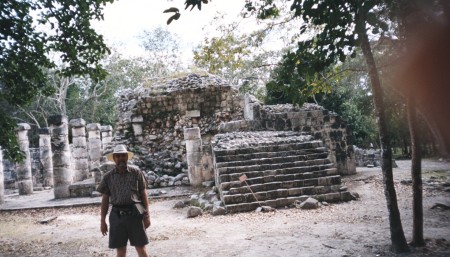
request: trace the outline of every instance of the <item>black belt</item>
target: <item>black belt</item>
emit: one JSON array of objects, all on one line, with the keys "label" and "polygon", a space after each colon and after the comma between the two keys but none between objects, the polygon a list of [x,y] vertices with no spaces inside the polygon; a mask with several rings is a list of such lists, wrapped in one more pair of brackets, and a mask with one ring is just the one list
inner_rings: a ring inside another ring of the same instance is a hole
[{"label": "black belt", "polygon": [[118,214],[120,215],[118,216],[130,216],[134,215],[132,207],[132,205],[113,205],[112,210],[114,212]]},{"label": "black belt", "polygon": [[130,209],[134,206],[132,205],[119,205],[113,204],[112,206],[113,208],[122,209]]}]

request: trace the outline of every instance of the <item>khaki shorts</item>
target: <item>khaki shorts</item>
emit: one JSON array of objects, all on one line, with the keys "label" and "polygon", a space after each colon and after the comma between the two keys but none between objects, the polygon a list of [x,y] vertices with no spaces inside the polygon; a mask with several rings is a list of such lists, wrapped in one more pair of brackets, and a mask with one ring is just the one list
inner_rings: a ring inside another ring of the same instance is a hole
[{"label": "khaki shorts", "polygon": [[109,222],[110,226],[109,231],[109,248],[120,248],[126,246],[129,239],[131,246],[143,246],[149,243],[149,242],[144,225],[142,218],[130,215],[121,215],[115,211],[111,211],[109,218]]}]

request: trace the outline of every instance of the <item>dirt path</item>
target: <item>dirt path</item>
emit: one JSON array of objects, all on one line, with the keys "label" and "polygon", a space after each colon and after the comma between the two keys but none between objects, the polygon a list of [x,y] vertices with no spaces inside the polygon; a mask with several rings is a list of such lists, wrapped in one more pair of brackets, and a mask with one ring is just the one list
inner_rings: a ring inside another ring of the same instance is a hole
[{"label": "dirt path", "polygon": [[[389,227],[380,169],[358,168],[357,174],[343,179],[350,192],[357,192],[360,196],[360,200],[324,206],[316,210],[282,209],[269,213],[244,213],[222,216],[212,216],[208,214],[192,219],[186,218],[186,209],[173,209],[172,207],[178,199],[151,201],[152,226],[148,231],[151,242],[148,248],[152,256],[193,256],[197,257],[210,256],[241,256],[245,257],[264,256],[394,256],[389,252],[390,238]],[[107,237],[102,237],[99,228],[99,206],[73,207],[72,208],[0,212],[0,256],[115,256],[113,250],[107,249]],[[424,228],[427,248],[414,248],[412,253],[404,256],[450,256],[450,210],[430,209],[436,202],[450,205],[450,192],[445,191],[444,183],[450,180],[450,168],[448,163],[429,161],[425,161],[423,166],[424,188]],[[399,168],[393,169],[404,231],[408,241],[411,239],[412,222],[409,161],[398,161]],[[58,217],[47,224],[40,224],[39,221],[54,216]],[[134,249],[128,248],[129,256],[136,256]]]}]

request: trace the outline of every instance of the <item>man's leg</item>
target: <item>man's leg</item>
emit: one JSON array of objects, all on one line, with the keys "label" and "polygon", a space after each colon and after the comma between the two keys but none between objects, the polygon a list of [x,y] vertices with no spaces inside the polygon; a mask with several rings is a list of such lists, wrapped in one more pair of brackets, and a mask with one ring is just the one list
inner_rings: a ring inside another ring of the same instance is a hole
[{"label": "man's leg", "polygon": [[143,246],[135,246],[137,252],[139,257],[148,257],[148,254],[146,250],[146,246],[145,245]]},{"label": "man's leg", "polygon": [[117,257],[126,257],[127,246],[125,246],[123,247],[117,248]]},{"label": "man's leg", "polygon": [[148,252],[147,254],[146,246],[149,242],[147,234],[143,223],[142,218],[131,217],[129,220],[129,228],[128,232],[129,232],[130,245],[135,247],[139,257],[148,257]]}]

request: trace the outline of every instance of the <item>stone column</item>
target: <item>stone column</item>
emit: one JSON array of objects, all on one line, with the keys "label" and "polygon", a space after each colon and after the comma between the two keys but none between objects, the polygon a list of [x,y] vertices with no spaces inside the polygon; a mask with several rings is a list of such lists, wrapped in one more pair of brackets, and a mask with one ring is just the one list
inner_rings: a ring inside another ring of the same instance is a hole
[{"label": "stone column", "polygon": [[15,130],[18,138],[20,150],[25,153],[25,159],[22,163],[17,163],[16,167],[17,173],[17,183],[19,191],[19,195],[28,195],[33,193],[32,171],[31,168],[31,161],[29,148],[28,131],[30,128],[29,124],[25,123],[19,123],[17,128]]},{"label": "stone column", "polygon": [[186,144],[186,150],[188,169],[188,175],[191,185],[196,186],[201,185],[204,180],[202,164],[202,142],[200,132],[200,127],[195,127],[193,128],[184,128],[184,137]]},{"label": "stone column", "polygon": [[48,128],[43,128],[39,129],[39,140],[40,158],[43,168],[43,186],[46,187],[53,187],[54,183],[53,178],[53,162],[51,144],[50,129]]},{"label": "stone column", "polygon": [[74,162],[74,181],[81,181],[87,179],[90,175],[89,170],[88,153],[87,149],[86,130],[86,123],[84,119],[78,118],[80,119],[73,119],[69,121],[69,125],[71,126],[72,130],[72,155]]},{"label": "stone column", "polygon": [[0,204],[3,204],[4,202],[4,183],[3,166],[3,152],[1,146],[0,148]]},{"label": "stone column", "polygon": [[100,124],[96,123],[90,123],[92,124],[87,124],[88,136],[88,149],[90,161],[90,168],[91,170],[96,167],[100,166],[100,160],[102,156],[103,151],[102,150],[102,145],[100,128]]},{"label": "stone column", "polygon": [[134,116],[136,117],[132,117],[132,123],[133,131],[135,138],[137,141],[138,142],[143,142],[143,127],[142,129],[143,117],[141,116]]},{"label": "stone column", "polygon": [[104,126],[101,126],[101,139],[103,147],[103,153],[108,150],[108,148],[112,147],[112,145],[111,143],[113,138],[112,131],[112,126],[108,125]]},{"label": "stone column", "polygon": [[71,155],[69,142],[68,135],[68,121],[67,116],[63,115],[53,115],[48,118],[48,124],[50,125],[51,133],[51,149],[53,153],[53,163],[54,191],[54,195],[56,199],[70,197],[70,193],[69,188],[73,181],[73,171],[70,164],[71,162]]}]

